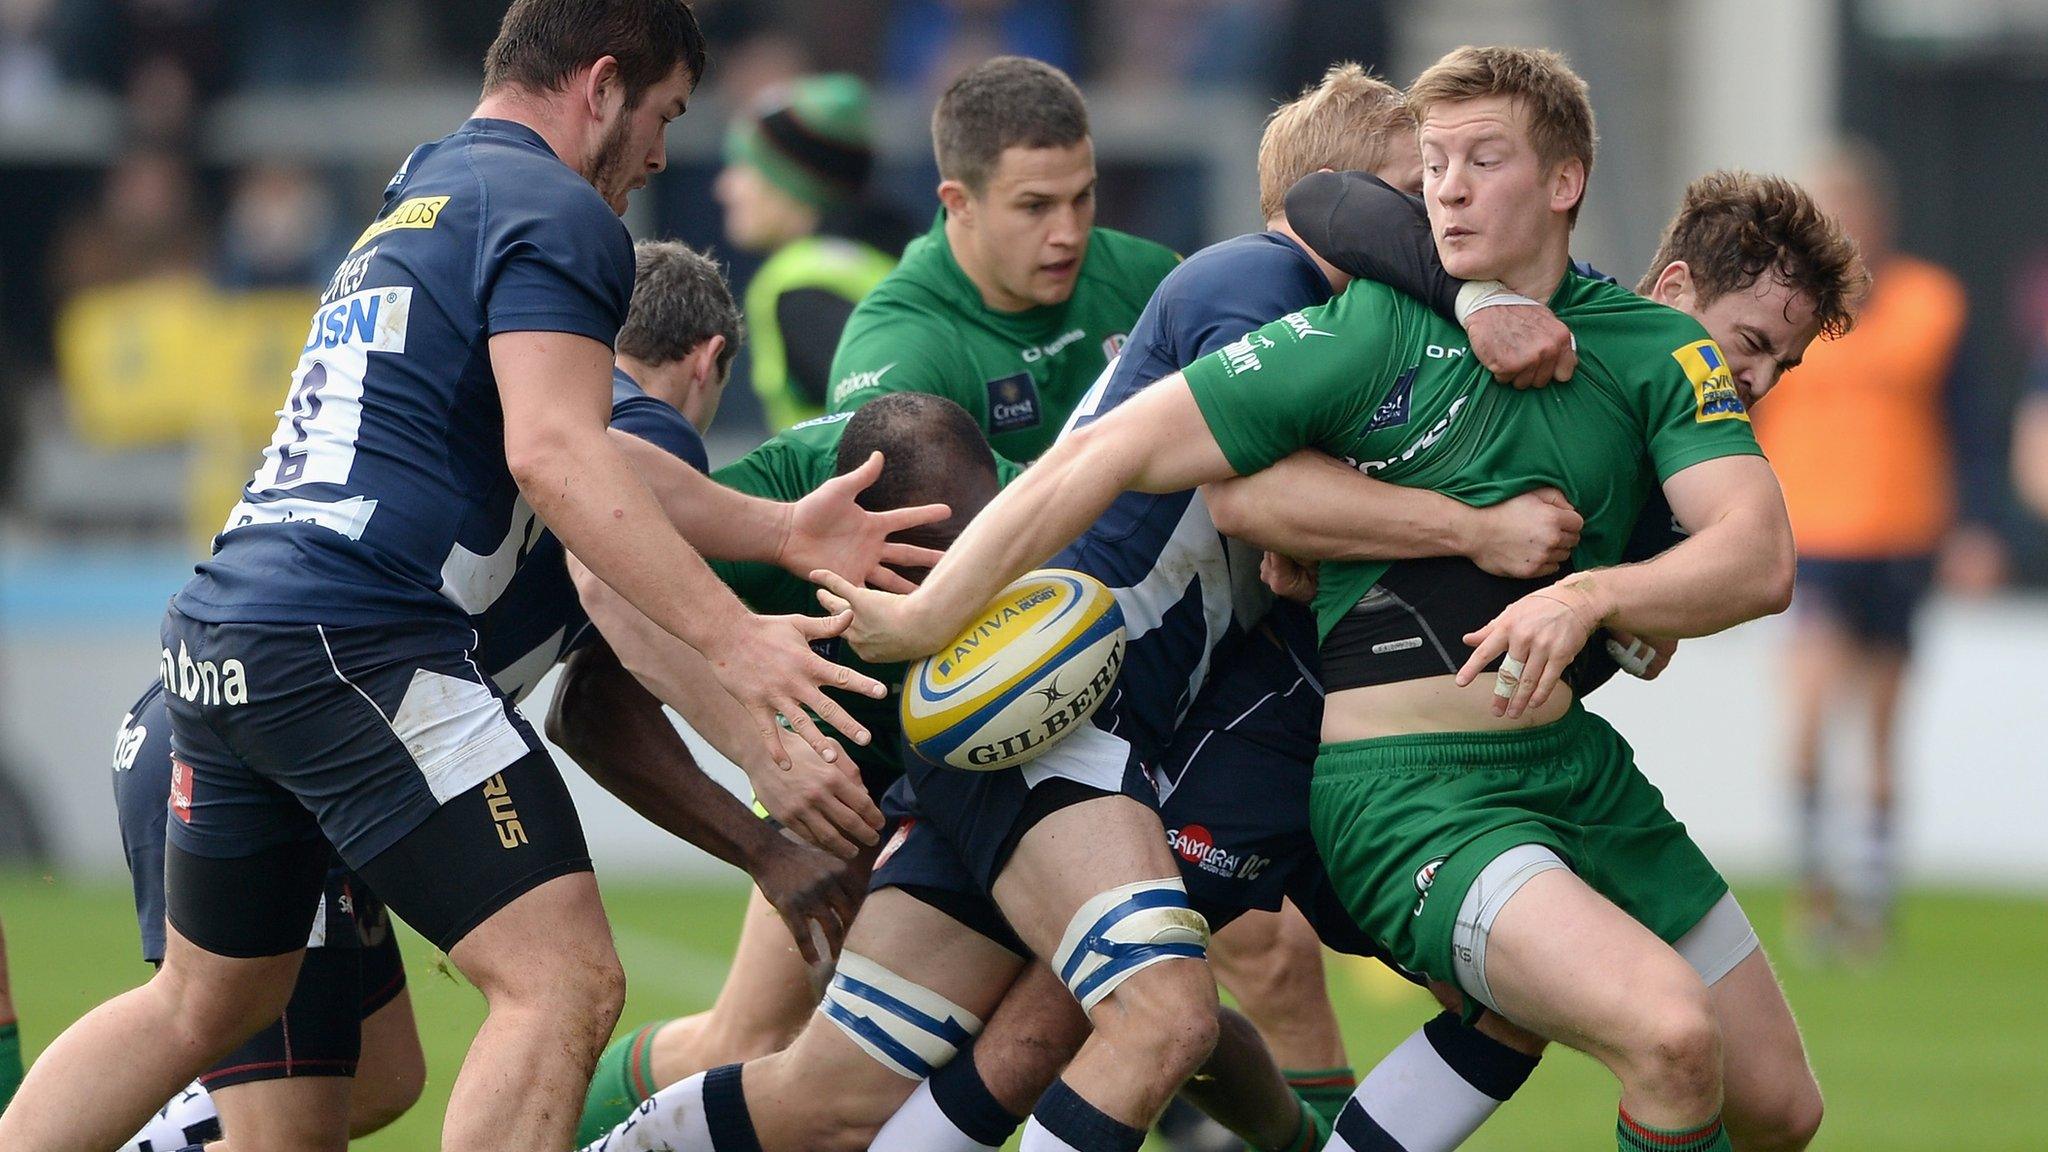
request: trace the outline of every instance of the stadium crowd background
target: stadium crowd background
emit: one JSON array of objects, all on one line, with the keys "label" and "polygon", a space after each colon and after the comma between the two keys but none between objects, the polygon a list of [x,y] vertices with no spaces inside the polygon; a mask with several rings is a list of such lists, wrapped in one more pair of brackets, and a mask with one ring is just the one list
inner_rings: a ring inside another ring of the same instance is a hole
[{"label": "stadium crowd background", "polygon": [[[1599,173],[1574,254],[1632,280],[1688,177],[1727,164],[1798,174],[1843,134],[1869,141],[1896,175],[1900,246],[1956,271],[1970,295],[1966,369],[1944,405],[1968,542],[1942,570],[1945,592],[1921,621],[1924,656],[1907,688],[1905,857],[1915,872],[2040,891],[2048,885],[2048,853],[2032,830],[2048,807],[2035,765],[2048,734],[2030,677],[2048,630],[2048,532],[2020,492],[2044,490],[2048,436],[2013,433],[2048,411],[2048,206],[2034,193],[2048,169],[2048,3],[2043,0],[1437,0],[705,0],[699,6],[715,52],[709,79],[671,135],[671,165],[627,217],[637,236],[674,236],[719,254],[742,290],[758,260],[725,244],[713,188],[729,116],[772,85],[809,71],[851,71],[875,88],[876,197],[918,228],[935,206],[926,120],[933,96],[962,65],[1000,51],[1036,55],[1070,70],[1088,92],[1103,173],[1100,221],[1187,250],[1256,225],[1253,149],[1264,113],[1336,59],[1363,60],[1399,83],[1445,47],[1465,41],[1543,43],[1565,50],[1592,84],[1602,135]],[[408,147],[446,131],[474,101],[476,63],[502,12],[497,0],[0,0],[0,856],[55,861],[90,874],[119,868],[104,778],[104,747],[141,669],[153,666],[155,615],[228,505],[268,427],[310,302]],[[1778,655],[1789,633],[1774,622],[1686,648],[1663,691],[1617,691],[1616,712],[1641,716],[1647,764],[1669,745],[1683,770],[1667,786],[1736,873],[1770,871],[1789,859]],[[601,810],[588,816],[617,860],[666,868],[677,850],[651,830]],[[712,440],[715,460],[735,457],[766,434],[758,402],[737,379]]]}]

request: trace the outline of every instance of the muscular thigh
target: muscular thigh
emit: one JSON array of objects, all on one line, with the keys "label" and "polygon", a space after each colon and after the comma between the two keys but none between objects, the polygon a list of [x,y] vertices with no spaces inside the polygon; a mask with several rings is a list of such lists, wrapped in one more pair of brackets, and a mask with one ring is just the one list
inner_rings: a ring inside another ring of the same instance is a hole
[{"label": "muscular thigh", "polygon": [[1102,796],[1060,810],[1043,818],[1023,837],[993,889],[994,898],[1015,931],[1037,956],[1053,957],[1075,913],[1094,896],[1129,883],[1178,877],[1178,868],[1166,844],[1163,826],[1155,810],[1128,796]]}]

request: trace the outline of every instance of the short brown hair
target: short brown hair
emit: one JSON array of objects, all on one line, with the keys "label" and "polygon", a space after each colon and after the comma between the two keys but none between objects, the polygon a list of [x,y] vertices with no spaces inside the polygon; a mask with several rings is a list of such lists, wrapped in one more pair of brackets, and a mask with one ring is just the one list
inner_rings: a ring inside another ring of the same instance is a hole
[{"label": "short brown hair", "polygon": [[[1589,183],[1596,151],[1595,120],[1585,81],[1572,70],[1563,55],[1544,49],[1464,46],[1451,51],[1417,77],[1408,92],[1409,107],[1419,125],[1435,105],[1493,97],[1508,97],[1521,106],[1528,121],[1531,143],[1543,164],[1556,165],[1572,159],[1580,160]],[[1571,210],[1568,218],[1575,224],[1584,194]]]},{"label": "short brown hair", "polygon": [[946,89],[931,117],[934,153],[942,179],[958,181],[978,195],[1006,149],[1071,147],[1089,138],[1088,114],[1080,91],[1064,72],[1040,60],[1015,56],[997,56],[971,68]]},{"label": "short brown hair", "polygon": [[1781,177],[1723,170],[1697,178],[1686,189],[1679,211],[1665,230],[1650,269],[1637,290],[1646,295],[1670,263],[1686,262],[1701,306],[1733,291],[1746,290],[1767,274],[1813,301],[1822,336],[1832,338],[1849,331],[1870,279],[1856,246],[1799,185]]},{"label": "short brown hair", "polygon": [[484,92],[510,84],[538,92],[558,90],[571,74],[607,55],[617,59],[628,108],[636,108],[647,90],[668,77],[680,63],[686,68],[692,87],[702,80],[706,63],[705,40],[687,0],[513,0],[485,57]]},{"label": "short brown hair", "polygon": [[662,365],[686,356],[714,335],[726,338],[716,364],[721,373],[728,372],[746,332],[741,311],[718,264],[705,254],[677,241],[645,241],[635,244],[636,274],[627,318],[616,338],[617,351],[651,365]]},{"label": "short brown hair", "polygon": [[1414,146],[1414,119],[1405,104],[1403,94],[1356,63],[1344,62],[1330,66],[1318,84],[1304,89],[1297,99],[1276,109],[1267,121],[1258,150],[1261,219],[1270,220],[1283,213],[1286,193],[1298,180],[1320,169],[1373,171],[1384,164],[1397,146]]}]

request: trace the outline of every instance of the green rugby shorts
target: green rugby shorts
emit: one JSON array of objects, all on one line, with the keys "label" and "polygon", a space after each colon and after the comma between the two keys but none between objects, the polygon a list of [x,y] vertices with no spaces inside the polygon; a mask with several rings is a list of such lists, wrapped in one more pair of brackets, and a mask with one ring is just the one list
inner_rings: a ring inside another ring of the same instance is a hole
[{"label": "green rugby shorts", "polygon": [[1670,944],[1679,941],[1728,891],[1726,883],[1665,806],[1661,792],[1636,768],[1632,750],[1610,724],[1576,704],[1553,724],[1518,731],[1437,733],[1322,745],[1311,789],[1311,830],[1331,879],[1353,918],[1405,968],[1456,984],[1452,951],[1454,923],[1468,889],[1490,861],[1520,844],[1542,845],[1554,851],[1576,875]]}]

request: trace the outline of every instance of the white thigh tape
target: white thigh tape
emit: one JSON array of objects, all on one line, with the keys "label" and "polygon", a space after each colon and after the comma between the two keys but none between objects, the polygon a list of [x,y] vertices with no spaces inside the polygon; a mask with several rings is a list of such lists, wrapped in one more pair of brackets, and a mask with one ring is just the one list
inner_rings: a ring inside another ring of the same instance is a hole
[{"label": "white thigh tape", "polygon": [[863,1050],[888,1069],[911,1080],[922,1080],[952,1059],[983,1027],[983,1021],[938,994],[901,977],[868,958],[844,951],[819,1009]]},{"label": "white thigh tape", "polygon": [[1103,892],[1085,903],[1073,917],[1053,958],[1053,968],[1085,1010],[1090,1010],[1131,975],[1155,963],[1172,958],[1204,958],[1208,936],[1207,922],[1190,907],[1183,884],[1177,877],[1137,882]]}]

